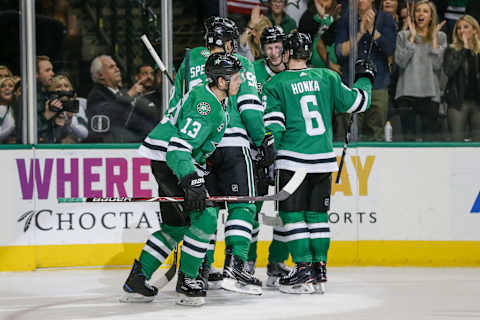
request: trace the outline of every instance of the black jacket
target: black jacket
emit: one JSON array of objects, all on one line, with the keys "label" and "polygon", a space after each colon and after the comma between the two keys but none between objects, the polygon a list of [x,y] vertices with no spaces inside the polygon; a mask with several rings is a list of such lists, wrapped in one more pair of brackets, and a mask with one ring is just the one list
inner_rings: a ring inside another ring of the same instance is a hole
[{"label": "black jacket", "polygon": [[133,98],[122,92],[115,94],[105,86],[96,83],[88,95],[87,104],[87,115],[89,122],[88,130],[89,128],[88,142],[106,142],[113,143],[117,142],[121,143],[126,142],[141,142],[155,126],[157,122],[153,114],[157,112],[155,106],[150,107],[148,101],[141,97],[137,97]]},{"label": "black jacket", "polygon": [[[467,87],[467,83],[469,76],[465,71],[464,65],[467,58],[472,58],[473,64],[468,70],[475,75],[476,81],[475,87],[477,93],[480,92],[480,55],[473,54],[472,51],[464,49],[458,51],[450,47],[448,47],[445,53],[443,65],[443,69],[448,79],[447,86],[445,92],[445,100],[449,107],[459,108],[463,105],[465,96],[465,91]],[[476,94],[476,102],[480,103],[480,95]]]}]

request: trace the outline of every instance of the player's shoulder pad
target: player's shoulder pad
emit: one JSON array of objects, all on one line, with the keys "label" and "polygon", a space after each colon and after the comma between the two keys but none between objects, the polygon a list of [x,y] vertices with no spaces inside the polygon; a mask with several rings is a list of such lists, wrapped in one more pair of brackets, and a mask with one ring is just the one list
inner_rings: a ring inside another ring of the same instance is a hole
[{"label": "player's shoulder pad", "polygon": [[250,67],[251,68],[253,68],[253,65],[248,59],[241,55],[237,53],[233,54],[239,59],[241,63],[243,68],[246,69]]},{"label": "player's shoulder pad", "polygon": [[210,55],[210,50],[209,52],[208,48],[200,46],[201,47],[198,47],[191,49],[190,54],[193,55],[201,55],[206,58],[208,58]]},{"label": "player's shoulder pad", "polygon": [[340,79],[340,75],[336,72],[330,69],[326,68],[311,68],[311,70],[315,70],[313,72],[317,74],[320,77],[326,78],[331,80],[335,80]]},{"label": "player's shoulder pad", "polygon": [[207,117],[211,114],[216,112],[217,108],[221,108],[221,106],[217,99],[208,91],[204,85],[199,85],[201,86],[197,86],[190,91],[190,100],[188,104],[193,107],[190,112],[192,112],[200,116]]}]

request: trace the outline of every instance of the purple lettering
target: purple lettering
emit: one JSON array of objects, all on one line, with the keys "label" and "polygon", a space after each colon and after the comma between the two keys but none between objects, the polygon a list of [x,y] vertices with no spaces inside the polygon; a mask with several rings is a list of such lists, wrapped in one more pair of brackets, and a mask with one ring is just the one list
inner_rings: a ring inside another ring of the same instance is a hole
[{"label": "purple lettering", "polygon": [[[120,197],[126,197],[127,195],[125,187],[125,183],[128,178],[127,170],[128,172],[128,164],[126,159],[122,158],[106,158],[106,197],[114,197],[114,185],[116,188]],[[118,174],[115,174],[115,167],[119,168]]]},{"label": "purple lettering", "polygon": [[132,171],[132,181],[133,197],[152,197],[152,189],[141,189],[141,185],[143,181],[149,181],[149,172],[142,172],[142,167],[146,166],[150,166],[150,160],[146,158],[133,158]]},{"label": "purple lettering", "polygon": [[92,172],[92,167],[97,167],[102,165],[102,158],[84,158],[83,163],[83,169],[84,193],[84,197],[102,197],[102,190],[92,190],[92,183],[95,182],[100,181],[100,174]]},{"label": "purple lettering", "polygon": [[57,171],[57,198],[65,197],[65,185],[68,181],[70,183],[71,191],[71,197],[79,197],[79,188],[78,159],[72,158],[70,161],[70,173],[65,172],[65,159],[57,159],[56,163]]},{"label": "purple lettering", "polygon": [[22,199],[32,199],[33,197],[33,189],[34,185],[33,180],[33,174],[32,165],[33,159],[30,160],[30,168],[28,178],[26,172],[25,159],[16,159],[17,167],[21,189],[22,195]]},{"label": "purple lettering", "polygon": [[[22,191],[22,195],[23,199],[33,199],[33,177],[34,177],[38,195],[38,199],[48,199],[49,190],[52,171],[53,165],[53,159],[47,158],[45,161],[44,173],[42,178],[42,172],[40,168],[40,163],[39,159],[30,159],[30,166],[29,175],[27,179],[25,161],[24,159],[16,159],[18,172]],[[32,170],[32,163],[34,163],[34,170]]]}]

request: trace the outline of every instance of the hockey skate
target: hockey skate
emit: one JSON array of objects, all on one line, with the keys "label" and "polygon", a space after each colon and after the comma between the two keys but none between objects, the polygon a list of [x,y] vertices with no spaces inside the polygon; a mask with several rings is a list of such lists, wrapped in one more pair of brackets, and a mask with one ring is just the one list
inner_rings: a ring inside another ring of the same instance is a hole
[{"label": "hockey skate", "polygon": [[177,283],[176,287],[177,297],[176,303],[180,305],[193,306],[200,306],[205,304],[206,291],[203,288],[202,280],[193,279],[185,275],[183,272],[179,271]]},{"label": "hockey skate", "polygon": [[327,271],[325,262],[317,262],[313,264],[313,268],[315,275],[316,280],[314,286],[316,292],[322,294],[324,294],[326,289],[327,275],[326,276]]},{"label": "hockey skate", "polygon": [[247,272],[248,272],[252,275],[256,274],[255,273],[256,267],[256,261],[248,261],[246,262]]},{"label": "hockey skate", "polygon": [[262,295],[262,285],[261,281],[248,272],[247,269],[246,263],[241,260],[238,256],[232,255],[231,249],[227,248],[226,252],[225,263],[223,274],[222,288],[226,290],[241,293],[255,295]]},{"label": "hockey skate", "polygon": [[291,268],[288,267],[285,263],[281,263],[269,262],[267,266],[267,275],[268,277],[267,281],[266,286],[272,288],[278,288],[279,286],[279,282],[280,278],[285,277],[291,272]]},{"label": "hockey skate", "polygon": [[284,293],[295,294],[310,294],[315,292],[314,284],[315,278],[312,272],[312,263],[297,263],[290,273],[286,277],[280,278],[279,283],[279,290]]},{"label": "hockey skate", "polygon": [[208,288],[213,290],[216,289],[221,289],[222,286],[223,276],[221,272],[217,270],[211,265],[209,265],[208,270],[209,268],[208,279]]},{"label": "hockey skate", "polygon": [[123,289],[125,292],[121,298],[120,296],[120,302],[130,303],[145,302],[149,302],[153,301],[158,292],[157,288],[149,285],[146,280],[146,276],[142,273],[142,264],[138,260],[134,260],[134,264],[133,265],[130,273],[124,285],[123,284]]},{"label": "hockey skate", "polygon": [[204,260],[201,265],[199,270],[199,274],[197,278],[197,280],[201,282],[202,288],[202,290],[207,291],[209,288],[209,284],[208,280],[210,267],[207,262],[208,261]]}]

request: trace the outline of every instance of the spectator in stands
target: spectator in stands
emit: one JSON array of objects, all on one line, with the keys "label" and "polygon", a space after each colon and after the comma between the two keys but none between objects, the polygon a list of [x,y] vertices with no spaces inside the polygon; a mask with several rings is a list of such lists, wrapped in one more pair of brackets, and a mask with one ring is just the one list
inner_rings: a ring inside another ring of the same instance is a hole
[{"label": "spectator in stands", "polygon": [[442,0],[438,2],[446,2],[446,9],[444,15],[448,32],[448,36],[451,37],[453,33],[453,30],[458,19],[466,13],[467,6],[470,0]]},{"label": "spectator in stands", "polygon": [[148,106],[150,102],[141,96],[143,90],[142,79],[138,81],[127,91],[121,90],[122,84],[122,77],[119,69],[115,61],[110,56],[102,55],[93,59],[90,69],[91,76],[94,86],[88,95],[87,104],[87,117],[89,121],[89,132],[88,141],[95,142],[140,142],[153,129],[156,124],[155,118],[155,112]]},{"label": "spectator in stands", "polygon": [[15,128],[14,109],[14,89],[15,83],[13,77],[4,77],[0,79],[0,143],[6,143],[9,139],[14,140],[12,134]]},{"label": "spectator in stands", "polygon": [[4,65],[0,65],[0,79],[2,79],[8,77],[13,77],[13,75],[11,71],[8,67]]},{"label": "spectator in stands", "polygon": [[[396,88],[399,75],[399,67],[395,64],[393,55],[389,60],[390,70],[391,74],[389,87],[388,88],[389,103],[387,119],[391,124],[393,128],[393,136],[392,134],[393,141],[403,141],[403,135],[400,118],[400,110],[397,106],[395,99]],[[383,11],[392,14],[396,23],[397,33],[401,30],[406,30],[408,27],[406,23],[406,20],[409,14],[409,7],[407,8],[407,2],[401,2],[400,5],[398,0],[383,0]]]},{"label": "spectator in stands", "polygon": [[[447,39],[446,34],[440,31],[446,21],[438,24],[438,20],[435,5],[427,0],[420,0],[415,3],[414,10],[414,17],[407,17],[408,30],[398,32],[395,56],[395,62],[400,68],[399,78],[397,83],[396,94],[397,103],[402,109],[401,119],[404,132],[404,138],[408,140],[433,140],[437,139],[439,107],[440,99],[440,88],[439,84],[444,52],[447,46]],[[416,121],[418,115],[422,129],[422,134],[416,131]]]},{"label": "spectator in stands", "polygon": [[148,105],[152,110],[154,117],[152,120],[156,122],[160,121],[162,114],[161,105],[162,107],[162,99],[161,86],[159,90],[155,84],[155,79],[156,75],[154,70],[152,66],[147,64],[143,64],[136,67],[135,81],[141,81],[143,91],[139,94],[150,102]]},{"label": "spectator in stands", "polygon": [[[359,19],[356,40],[358,47],[358,58],[363,59],[367,58],[371,42],[373,41],[371,57],[377,68],[377,73],[373,87],[371,99],[371,107],[365,112],[358,116],[358,120],[359,136],[361,140],[369,140],[380,141],[384,139],[384,127],[386,120],[388,108],[388,88],[390,81],[389,58],[394,54],[395,46],[396,26],[392,16],[384,12],[375,12],[372,7],[373,0],[358,0],[358,9]],[[349,35],[349,13],[346,13],[337,23],[336,51],[339,62],[342,67],[342,77],[345,83],[349,83],[350,79],[350,61],[351,41]],[[374,24],[376,13],[378,16],[375,27]],[[373,39],[371,35],[375,28],[375,33]]]},{"label": "spectator in stands", "polygon": [[[260,39],[262,33],[264,28],[272,26],[272,24],[269,19],[260,13],[260,9],[257,5],[252,11],[251,17],[249,23],[247,24],[246,31],[241,35],[240,40],[241,44],[243,40],[245,32],[246,32],[249,46],[254,60],[258,59],[262,57],[262,53]],[[247,55],[245,56],[249,59]]]},{"label": "spectator in stands", "polygon": [[473,141],[480,141],[480,28],[476,19],[469,15],[466,15],[459,18],[454,28],[453,37],[453,43],[446,49],[443,67],[448,80],[445,96],[446,101],[448,105],[448,121],[452,139],[454,141],[464,141],[464,137],[466,123],[469,122]]},{"label": "spectator in stands", "polygon": [[71,124],[70,125],[75,142],[79,142],[87,138],[88,134],[88,122],[86,114],[87,104],[87,100],[84,98],[78,97],[72,86],[70,79],[64,74],[54,76],[52,80],[52,84],[49,88],[49,91],[66,92],[71,93],[73,100],[78,101],[78,112],[67,112],[65,116],[68,118],[66,122]]},{"label": "spectator in stands", "polygon": [[250,18],[244,30],[240,36],[239,41],[238,53],[246,58],[253,63],[254,57],[253,51],[250,46],[250,38],[255,36],[256,34],[255,26],[261,22],[259,21],[266,21],[266,19],[261,12],[261,8],[257,4],[251,11]]},{"label": "spectator in stands", "polygon": [[403,30],[407,30],[408,28],[407,19],[410,14],[409,8],[409,4],[407,7],[408,1],[408,0],[404,2],[402,2],[402,3],[399,7],[398,13],[399,17],[398,27],[398,31]]},{"label": "spectator in stands", "polygon": [[71,112],[74,105],[77,105],[74,101],[73,92],[65,92],[60,90],[58,77],[53,77],[50,85],[45,93],[46,99],[43,116],[46,121],[46,126],[38,130],[38,137],[39,143],[47,143],[51,144],[60,143],[76,143],[77,141],[75,137],[71,126],[72,122],[73,113]]},{"label": "spectator in stands", "polygon": [[341,7],[337,4],[335,0],[313,0],[309,5],[301,20],[301,24],[299,27],[299,32],[309,33],[313,40],[313,48],[311,63],[314,67],[327,67],[341,74],[341,67],[337,63],[337,59],[335,51],[335,23],[338,18]]},{"label": "spectator in stands", "polygon": [[397,30],[401,28],[399,28],[401,22],[400,15],[400,8],[398,0],[382,0],[382,9],[383,11],[392,15],[397,26]]},{"label": "spectator in stands", "polygon": [[47,130],[49,119],[45,118],[45,114],[49,115],[45,107],[47,99],[47,94],[48,88],[51,84],[54,75],[53,66],[48,56],[37,56],[36,62],[37,64],[37,76],[36,74],[37,82],[37,130],[38,132]]},{"label": "spectator in stands", "polygon": [[269,0],[268,2],[269,6],[269,10],[266,15],[274,27],[275,26],[280,26],[285,34],[289,34],[297,29],[297,25],[294,19],[293,19],[285,12],[285,8],[287,4],[287,0]]}]

